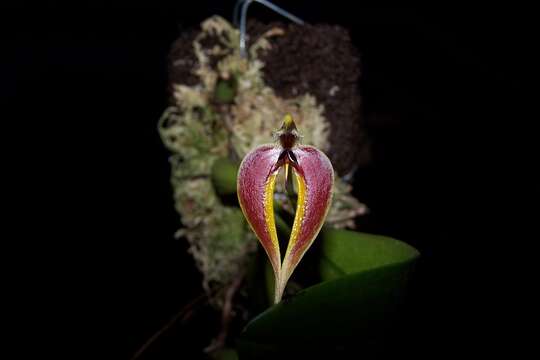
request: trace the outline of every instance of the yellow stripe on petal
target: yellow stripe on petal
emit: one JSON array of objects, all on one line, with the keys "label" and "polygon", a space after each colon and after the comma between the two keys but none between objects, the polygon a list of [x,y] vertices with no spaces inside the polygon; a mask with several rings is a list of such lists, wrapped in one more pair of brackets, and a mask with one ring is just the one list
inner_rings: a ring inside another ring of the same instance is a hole
[{"label": "yellow stripe on petal", "polygon": [[300,232],[305,211],[306,184],[304,179],[295,169],[295,177],[297,181],[298,194],[297,197],[297,206],[295,214],[295,218],[291,232],[289,243],[287,249],[288,254],[294,247],[298,239]]},{"label": "yellow stripe on petal", "polygon": [[279,292],[281,296],[291,275],[307,251],[311,247],[323,224],[331,204],[333,181],[333,170],[330,161],[322,152],[312,147],[302,146],[294,150],[294,154],[298,160],[296,164],[292,164],[297,181],[298,194],[295,219],[286,253],[282,263],[281,270]]},{"label": "yellow stripe on petal", "polygon": [[276,180],[278,169],[276,165],[279,159],[281,149],[273,144],[259,146],[246,155],[240,166],[237,177],[237,193],[240,206],[249,225],[258,238],[260,243],[268,256],[276,277],[276,284],[280,276],[281,266],[281,260],[274,215],[273,200]]},{"label": "yellow stripe on petal", "polygon": [[278,279],[280,271],[281,265],[281,261],[279,245],[275,222],[274,209],[274,195],[276,180],[278,173],[277,171],[269,176],[265,185],[264,194],[264,215],[266,223],[266,227],[271,239],[271,240],[276,256],[270,259],[273,267],[276,274],[276,284]]},{"label": "yellow stripe on petal", "polygon": [[294,269],[295,265],[291,268],[290,258],[296,258],[296,256],[290,253],[296,248],[296,245],[301,231],[305,213],[306,195],[307,186],[303,176],[299,174],[296,170],[294,170],[298,191],[297,200],[297,204],[294,221],[286,252],[285,259],[282,269],[279,286],[277,290],[276,303],[280,301],[287,282]]}]

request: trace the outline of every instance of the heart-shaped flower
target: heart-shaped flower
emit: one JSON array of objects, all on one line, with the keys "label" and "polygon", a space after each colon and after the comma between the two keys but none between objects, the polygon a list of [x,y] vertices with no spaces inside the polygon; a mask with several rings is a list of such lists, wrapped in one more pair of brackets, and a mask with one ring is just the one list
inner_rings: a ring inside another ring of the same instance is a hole
[{"label": "heart-shaped flower", "polygon": [[[324,153],[312,146],[302,146],[297,144],[299,136],[295,123],[290,115],[286,115],[282,126],[277,133],[279,143],[259,146],[246,155],[240,166],[237,181],[237,192],[240,205],[245,216],[269,257],[275,276],[275,304],[280,301],[287,282],[296,267],[317,236],[323,224],[331,204],[334,172],[330,161]],[[276,181],[279,171],[283,168],[287,177],[289,166],[294,170],[298,190],[296,211],[294,221],[285,256],[282,263],[275,222],[274,209],[274,193]]]}]

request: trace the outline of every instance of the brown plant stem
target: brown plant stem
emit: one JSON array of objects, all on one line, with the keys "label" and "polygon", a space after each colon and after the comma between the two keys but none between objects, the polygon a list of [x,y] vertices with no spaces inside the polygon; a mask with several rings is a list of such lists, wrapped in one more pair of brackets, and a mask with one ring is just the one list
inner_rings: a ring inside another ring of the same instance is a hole
[{"label": "brown plant stem", "polygon": [[244,277],[243,273],[236,278],[226,290],[224,306],[223,305],[221,324],[221,329],[218,335],[212,342],[204,351],[207,353],[211,353],[221,349],[225,346],[226,339],[228,334],[229,326],[234,314],[232,310],[233,300],[234,296],[242,284]]},{"label": "brown plant stem", "polygon": [[183,322],[187,320],[191,315],[194,308],[202,303],[208,299],[208,296],[205,294],[201,294],[189,303],[183,307],[161,328],[148,339],[134,354],[130,360],[134,360],[140,357],[157,339],[167,331],[179,320]]}]

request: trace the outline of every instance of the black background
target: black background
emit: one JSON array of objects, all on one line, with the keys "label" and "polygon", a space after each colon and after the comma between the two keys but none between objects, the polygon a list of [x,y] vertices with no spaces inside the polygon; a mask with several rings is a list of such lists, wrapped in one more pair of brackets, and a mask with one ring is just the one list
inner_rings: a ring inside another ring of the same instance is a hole
[{"label": "black background", "polygon": [[[527,295],[513,289],[518,281],[508,270],[522,259],[535,235],[517,236],[522,227],[513,221],[534,218],[526,205],[536,193],[524,185],[535,184],[529,174],[534,167],[534,135],[526,126],[537,119],[525,111],[525,84],[531,41],[527,11],[504,8],[386,8],[320,1],[276,2],[310,22],[338,23],[349,28],[363,58],[361,87],[368,132],[373,140],[373,164],[357,173],[354,193],[372,209],[361,230],[393,236],[416,246],[422,254],[412,293],[413,310],[407,330],[394,353],[403,353],[406,358],[433,359],[501,352],[508,346],[506,321],[510,298]],[[231,18],[234,1],[177,2],[151,6],[129,3],[113,5],[97,2],[78,7],[58,6],[3,9],[2,94],[9,106],[11,123],[18,127],[12,152],[22,153],[33,139],[37,140],[28,157],[17,165],[30,180],[25,192],[44,199],[23,202],[29,214],[49,217],[26,225],[39,229],[39,248],[52,253],[40,268],[34,275],[38,302],[57,292],[61,294],[55,304],[68,312],[72,326],[60,330],[54,344],[64,348],[63,334],[70,333],[87,345],[75,347],[73,355],[100,349],[101,358],[127,359],[156,330],[200,292],[200,279],[183,242],[172,239],[180,221],[173,207],[166,150],[162,146],[156,130],[157,120],[167,104],[167,53],[172,42],[183,29],[194,26],[213,13]],[[203,335],[212,331],[203,320],[199,329],[173,329],[151,348],[144,359],[182,358],[182,354],[194,354],[206,344]],[[250,14],[264,20],[277,20],[277,16],[255,4]]]}]

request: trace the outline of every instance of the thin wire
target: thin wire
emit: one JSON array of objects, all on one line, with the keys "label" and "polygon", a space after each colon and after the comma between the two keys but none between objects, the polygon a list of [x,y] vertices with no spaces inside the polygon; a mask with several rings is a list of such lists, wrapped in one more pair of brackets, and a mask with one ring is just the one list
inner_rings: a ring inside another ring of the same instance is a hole
[{"label": "thin wire", "polygon": [[236,1],[234,9],[233,14],[233,23],[235,27],[239,27],[239,21],[238,21],[240,9],[243,2],[247,0],[237,0],[237,3]]},{"label": "thin wire", "polygon": [[238,0],[235,5],[233,17],[233,21],[236,25],[238,21],[238,10],[242,4],[241,10],[240,27],[240,53],[241,57],[245,58],[247,57],[246,46],[246,29],[247,11],[249,6],[252,2],[256,2],[267,7],[281,15],[296,23],[300,25],[304,25],[304,21],[267,0]]},{"label": "thin wire", "polygon": [[266,6],[281,15],[296,23],[300,25],[304,25],[304,21],[301,19],[295,16],[282,8],[281,8],[267,0],[254,0],[254,1]]},{"label": "thin wire", "polygon": [[247,11],[249,6],[253,0],[245,0],[245,1],[242,6],[241,12],[240,27],[240,55],[243,59],[247,57],[246,46],[246,25]]}]

